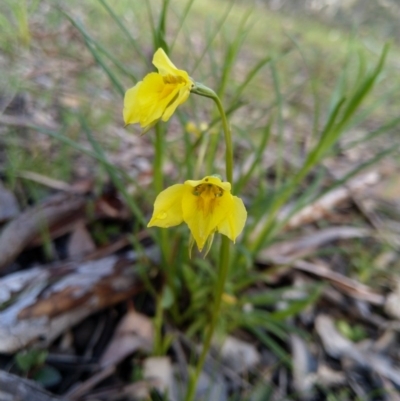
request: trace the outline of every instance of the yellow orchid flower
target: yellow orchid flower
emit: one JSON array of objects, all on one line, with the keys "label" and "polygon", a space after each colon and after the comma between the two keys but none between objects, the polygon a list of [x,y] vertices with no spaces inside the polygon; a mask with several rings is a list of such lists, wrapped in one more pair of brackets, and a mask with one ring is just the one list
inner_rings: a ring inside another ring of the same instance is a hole
[{"label": "yellow orchid flower", "polygon": [[[157,197],[155,201],[153,215],[147,227],[157,226],[164,228],[178,225],[184,222],[188,225],[194,240],[197,245],[200,252],[208,240],[208,250],[211,245],[214,233],[218,232],[226,236],[234,242],[243,229],[247,217],[247,213],[242,200],[231,194],[231,183],[222,181],[218,176],[207,176],[201,180],[189,180],[182,184],[175,184],[161,192]],[[190,248],[194,244],[191,240]]]},{"label": "yellow orchid flower", "polygon": [[194,84],[186,71],[177,69],[167,56],[163,49],[159,48],[155,53],[153,57],[153,63],[158,70],[158,73],[154,72],[147,74],[142,81],[139,82],[125,93],[123,115],[124,121],[126,125],[139,123],[145,133],[161,119],[167,122],[178,106],[186,101]]}]

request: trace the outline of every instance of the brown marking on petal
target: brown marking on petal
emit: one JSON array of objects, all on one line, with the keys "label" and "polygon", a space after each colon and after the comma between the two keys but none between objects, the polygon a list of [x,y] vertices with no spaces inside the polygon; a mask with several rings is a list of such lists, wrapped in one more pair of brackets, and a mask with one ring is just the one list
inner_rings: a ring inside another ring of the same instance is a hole
[{"label": "brown marking on petal", "polygon": [[164,76],[162,77],[165,84],[179,84],[186,83],[186,81],[183,77],[179,76],[174,76],[169,74],[169,75]]},{"label": "brown marking on petal", "polygon": [[223,196],[224,190],[217,186],[212,184],[200,184],[194,188],[192,194],[198,198],[197,203],[197,209],[202,212],[204,217],[209,216],[207,215],[212,214],[218,202],[217,199]]}]

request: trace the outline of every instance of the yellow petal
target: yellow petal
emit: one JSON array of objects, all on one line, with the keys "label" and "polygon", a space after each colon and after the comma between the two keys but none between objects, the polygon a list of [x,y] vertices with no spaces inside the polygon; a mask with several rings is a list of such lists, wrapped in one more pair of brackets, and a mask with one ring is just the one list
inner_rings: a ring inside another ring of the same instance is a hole
[{"label": "yellow petal", "polygon": [[231,208],[227,214],[224,220],[221,221],[218,226],[218,230],[221,234],[225,235],[234,242],[243,229],[247,218],[247,212],[244,205],[242,200],[236,196],[232,196],[232,203]]},{"label": "yellow petal", "polygon": [[176,184],[166,189],[159,194],[155,201],[153,215],[148,225],[148,227],[156,226],[166,228],[180,224],[183,220],[182,211],[182,198],[187,189],[184,184]]},{"label": "yellow petal", "polygon": [[126,125],[138,123],[140,119],[140,115],[138,113],[138,109],[137,104],[138,106],[139,101],[137,97],[138,90],[143,81],[140,81],[133,87],[126,91],[124,99],[124,103],[123,116],[125,124]]},{"label": "yellow petal", "polygon": [[189,180],[185,181],[185,184],[189,185],[194,188],[195,187],[202,184],[212,184],[217,186],[225,191],[230,192],[231,190],[231,184],[228,182],[222,182],[221,179],[215,176],[207,176],[200,180]]},{"label": "yellow petal", "polygon": [[168,121],[169,119],[175,111],[178,106],[187,100],[188,96],[189,98],[190,91],[186,87],[180,89],[178,94],[167,107],[164,112],[162,116],[162,120],[164,121]]},{"label": "yellow petal", "polygon": [[178,70],[168,57],[164,50],[160,47],[154,54],[152,63],[158,70],[160,74],[165,76],[168,75],[175,75]]},{"label": "yellow petal", "polygon": [[153,57],[153,64],[158,70],[161,75],[165,77],[175,77],[175,78],[179,77],[181,81],[187,85],[191,88],[192,82],[187,72],[183,70],[177,69],[175,65],[171,61],[166,54],[162,48],[159,48],[156,52]]},{"label": "yellow petal", "polygon": [[136,107],[138,108],[137,112],[140,118],[139,121],[142,127],[145,127],[155,121],[160,119],[165,109],[172,100],[178,94],[178,89],[175,85],[165,84],[161,75],[157,73],[149,73],[144,79],[137,92],[137,97],[138,101]]},{"label": "yellow petal", "polygon": [[136,123],[140,123],[141,127],[146,131],[152,127],[163,115],[165,111],[174,100],[179,97],[180,85],[165,83],[163,77],[157,73],[149,73],[145,78],[132,88],[126,92],[124,100],[124,120],[126,125]]},{"label": "yellow petal", "polygon": [[185,183],[185,186],[190,189],[184,193],[182,199],[182,207],[183,219],[188,226],[195,240],[200,251],[202,250],[209,236],[213,234],[217,230],[218,226],[226,217],[226,215],[232,207],[232,195],[228,192],[223,192],[222,196],[214,198],[207,203],[202,196],[195,196],[193,187]]}]

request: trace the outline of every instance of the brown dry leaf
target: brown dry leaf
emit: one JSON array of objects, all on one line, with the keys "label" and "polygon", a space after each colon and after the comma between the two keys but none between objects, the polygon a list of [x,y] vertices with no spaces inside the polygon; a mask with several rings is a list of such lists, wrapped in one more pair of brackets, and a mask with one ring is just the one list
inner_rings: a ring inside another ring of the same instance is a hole
[{"label": "brown dry leaf", "polygon": [[86,228],[84,221],[81,220],[75,227],[70,237],[67,248],[67,253],[70,258],[80,258],[96,250],[96,246],[90,234]]},{"label": "brown dry leaf", "polygon": [[125,358],[134,352],[140,349],[146,352],[151,352],[153,346],[154,334],[152,320],[148,317],[139,313],[132,309],[126,314],[117,327],[113,337],[110,342],[101,359],[100,364],[102,368],[118,363]]},{"label": "brown dry leaf", "polygon": [[349,226],[340,226],[336,227],[331,227],[319,230],[309,235],[303,235],[297,238],[277,243],[272,245],[259,253],[259,258],[266,259],[277,257],[289,257],[293,258],[302,257],[315,251],[319,247],[334,241],[353,238],[361,238],[373,235],[372,234],[371,230]]},{"label": "brown dry leaf", "polygon": [[68,192],[72,192],[72,187],[68,184],[62,181],[54,179],[50,177],[30,171],[20,171],[18,174],[19,177],[33,181],[48,187],[51,188],[62,191]]},{"label": "brown dry leaf", "polygon": [[331,270],[320,262],[316,263],[313,263],[302,260],[295,260],[289,257],[271,257],[270,254],[268,260],[258,256],[257,261],[261,263],[270,262],[279,265],[287,265],[299,270],[319,277],[328,280],[333,285],[347,295],[359,300],[363,300],[375,305],[382,306],[385,302],[385,296],[375,292],[369,287],[357,281]]},{"label": "brown dry leaf", "polygon": [[85,197],[69,194],[57,194],[38,205],[25,211],[7,225],[0,234],[0,271],[8,266],[31,241],[43,231],[43,226],[51,226],[83,209],[86,203]]},{"label": "brown dry leaf", "polygon": [[19,205],[13,193],[5,188],[0,181],[0,223],[2,223],[16,217],[20,212]]},{"label": "brown dry leaf", "polygon": [[[353,192],[365,191],[369,187],[377,183],[381,177],[379,173],[375,171],[370,172],[358,175],[348,182],[346,186],[341,186],[330,191],[311,204],[306,206],[290,218],[285,227],[291,229],[320,220],[331,213],[332,209],[344,201],[351,198]],[[277,217],[278,220],[283,221],[289,216],[292,211],[293,207],[291,204],[281,210]],[[262,230],[266,220],[269,216],[267,216],[259,221],[252,234],[252,238],[256,238]]]},{"label": "brown dry leaf", "polygon": [[124,220],[130,218],[130,212],[126,205],[120,198],[113,188],[110,190],[105,192],[96,200],[95,207],[96,212],[99,216],[116,219],[122,219]]}]

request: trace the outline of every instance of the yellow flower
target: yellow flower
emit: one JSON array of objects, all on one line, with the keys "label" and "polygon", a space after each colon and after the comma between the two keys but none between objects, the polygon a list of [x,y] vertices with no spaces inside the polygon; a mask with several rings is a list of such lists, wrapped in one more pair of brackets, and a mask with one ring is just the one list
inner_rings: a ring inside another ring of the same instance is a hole
[{"label": "yellow flower", "polygon": [[161,119],[167,122],[178,106],[186,101],[194,84],[186,71],[177,69],[167,56],[163,49],[159,48],[155,53],[153,57],[153,64],[158,68],[158,73],[155,72],[147,74],[144,79],[126,92],[124,102],[123,116],[126,125],[139,123],[145,133]]},{"label": "yellow flower", "polygon": [[153,215],[147,227],[156,226],[164,228],[178,225],[184,222],[188,225],[196,244],[201,252],[208,239],[208,249],[211,244],[214,233],[219,232],[234,241],[241,232],[245,224],[247,213],[244,205],[241,199],[231,194],[231,184],[228,182],[223,182],[216,176],[207,176],[201,180],[189,180],[182,184],[177,184],[170,187],[161,192],[157,197],[154,206]]}]

